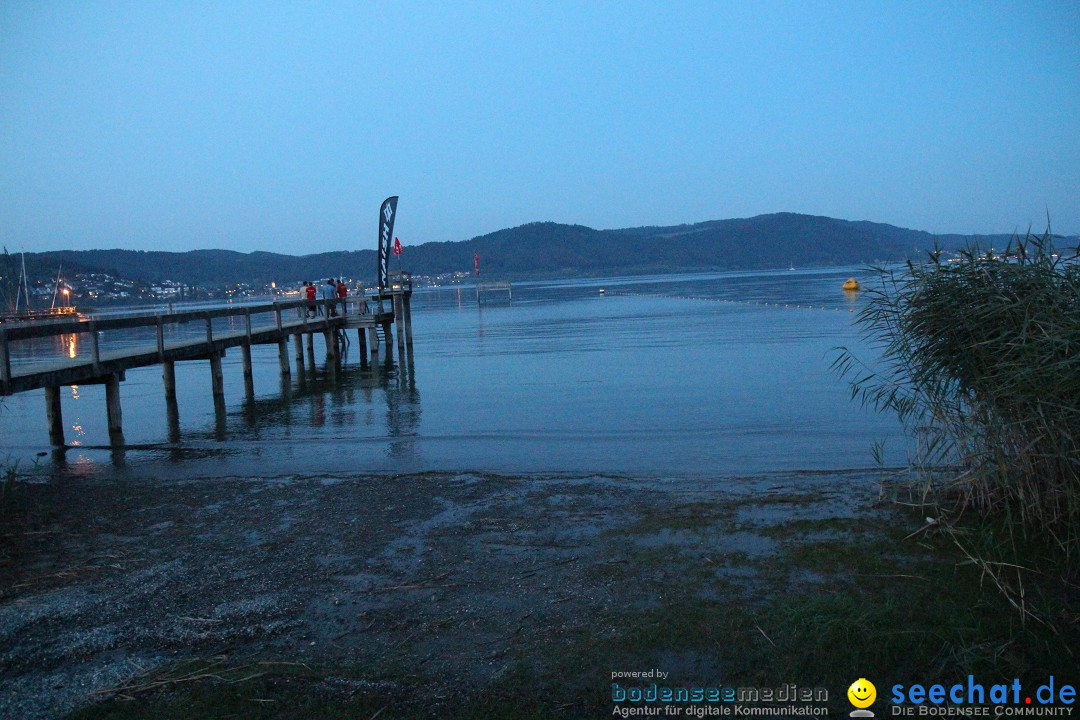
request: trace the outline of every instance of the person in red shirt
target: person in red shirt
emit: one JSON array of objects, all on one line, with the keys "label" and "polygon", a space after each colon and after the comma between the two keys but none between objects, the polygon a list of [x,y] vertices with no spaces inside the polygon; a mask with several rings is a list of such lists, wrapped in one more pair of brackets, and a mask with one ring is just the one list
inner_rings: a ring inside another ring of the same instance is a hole
[{"label": "person in red shirt", "polygon": [[[345,281],[339,277],[338,282],[338,297],[342,299],[348,297],[349,293],[349,288],[345,286]],[[345,314],[346,310],[345,303],[341,302],[341,312]]]},{"label": "person in red shirt", "polygon": [[319,314],[314,304],[316,297],[316,289],[310,281],[305,281],[304,293],[306,298],[309,302],[308,307],[308,316],[315,316]]}]

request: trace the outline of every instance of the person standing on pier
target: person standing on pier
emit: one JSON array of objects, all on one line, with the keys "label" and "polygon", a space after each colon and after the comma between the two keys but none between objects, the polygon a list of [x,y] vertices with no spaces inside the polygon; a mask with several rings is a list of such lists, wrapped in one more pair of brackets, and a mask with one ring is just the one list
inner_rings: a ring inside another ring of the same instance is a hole
[{"label": "person standing on pier", "polygon": [[316,316],[319,314],[318,309],[315,305],[316,295],[316,287],[309,281],[305,281],[304,286],[304,296],[308,302],[307,311],[309,317]]},{"label": "person standing on pier", "polygon": [[[331,301],[335,299],[337,295],[337,284],[333,278],[328,278],[322,288],[322,299]],[[332,317],[336,316],[336,309],[332,303],[327,303],[327,309],[328,315]]]}]

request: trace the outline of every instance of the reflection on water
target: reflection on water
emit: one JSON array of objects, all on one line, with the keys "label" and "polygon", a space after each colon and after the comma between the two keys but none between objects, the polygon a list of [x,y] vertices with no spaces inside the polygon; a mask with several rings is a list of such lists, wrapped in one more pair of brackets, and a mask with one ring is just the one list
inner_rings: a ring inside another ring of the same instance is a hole
[{"label": "reflection on water", "polygon": [[[844,384],[827,371],[836,346],[860,346],[852,320],[863,297],[840,290],[854,269],[705,274],[526,283],[514,285],[514,302],[477,305],[472,287],[435,288],[413,294],[414,355],[370,365],[353,338],[338,362],[327,363],[322,334],[305,343],[299,360],[291,346],[292,376],[280,376],[276,345],[252,348],[252,376],[244,377],[239,349],[224,358],[225,397],[213,398],[208,362],[176,363],[177,399],[164,397],[160,366],[129,371],[121,389],[126,447],[109,450],[102,386],[75,388],[61,400],[69,431],[66,470],[80,473],[122,462],[127,469],[164,474],[233,474],[338,471],[411,471],[429,469],[731,474],[801,468],[827,469],[870,465],[872,443],[884,439],[889,462],[902,461],[907,445],[895,421],[854,407]],[[41,392],[9,397],[0,411],[0,432],[5,450],[15,459],[34,457],[47,441]],[[83,352],[68,335],[61,344],[65,355]]]}]

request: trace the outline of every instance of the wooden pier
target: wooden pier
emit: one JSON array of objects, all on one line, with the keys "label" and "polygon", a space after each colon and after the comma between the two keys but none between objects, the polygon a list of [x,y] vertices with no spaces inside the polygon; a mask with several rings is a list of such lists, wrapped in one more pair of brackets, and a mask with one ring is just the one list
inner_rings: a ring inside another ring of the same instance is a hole
[{"label": "wooden pier", "polygon": [[[59,388],[72,385],[105,384],[109,434],[113,444],[123,444],[120,386],[128,369],[161,364],[164,392],[168,403],[176,402],[175,362],[209,361],[211,388],[216,403],[225,401],[221,359],[229,348],[242,348],[245,388],[252,393],[252,345],[277,345],[282,378],[291,377],[289,340],[292,336],[297,367],[303,368],[305,334],[309,361],[314,362],[314,334],[323,333],[329,368],[339,360],[339,334],[355,328],[361,362],[378,362],[381,344],[385,362],[393,362],[392,326],[396,325],[399,356],[412,355],[411,312],[411,281],[403,281],[374,297],[373,311],[363,296],[328,300],[297,300],[206,309],[193,309],[97,318],[0,324],[0,396],[44,388],[50,442],[57,447],[65,444]],[[21,353],[16,343],[51,338],[61,340],[66,336],[85,336],[91,349],[87,357],[76,356],[73,339],[71,357]],[[113,349],[99,339],[103,332],[153,328],[155,343]],[[205,325],[205,335],[173,337],[177,328]],[[214,320],[234,326],[225,330],[214,327]]]}]

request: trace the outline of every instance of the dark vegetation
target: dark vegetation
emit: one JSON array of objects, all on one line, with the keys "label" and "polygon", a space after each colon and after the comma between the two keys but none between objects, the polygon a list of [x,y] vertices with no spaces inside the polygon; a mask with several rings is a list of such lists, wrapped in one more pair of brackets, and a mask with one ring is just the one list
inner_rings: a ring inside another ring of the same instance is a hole
[{"label": "dark vegetation", "polygon": [[[1059,628],[1080,622],[1080,279],[1076,249],[1056,249],[1049,231],[1042,237],[1014,238],[1003,254],[974,247],[961,252],[956,262],[944,262],[940,252],[934,252],[925,264],[909,264],[905,273],[880,270],[881,286],[870,291],[870,300],[859,318],[867,335],[883,352],[883,369],[870,371],[846,350],[835,365],[852,379],[853,394],[876,407],[895,412],[919,441],[914,463],[924,483],[914,499],[929,508],[935,522],[952,535],[955,545],[997,585],[1025,620],[1033,619]],[[1065,602],[1063,610],[1048,607],[1056,600]]]},{"label": "dark vegetation", "polygon": [[[789,213],[778,213],[743,219],[722,220],[676,226],[605,230],[548,222],[532,223],[457,242],[433,242],[406,246],[401,264],[417,276],[472,271],[473,253],[479,254],[484,275],[505,278],[647,273],[695,270],[737,270],[834,265],[903,259],[933,247],[935,240],[952,248],[972,238],[943,236],[864,221],[857,222]],[[61,261],[68,271],[102,271],[121,277],[155,282],[167,279],[194,284],[283,281],[320,277],[329,272],[349,277],[374,279],[375,253],[373,249],[294,256],[265,252],[242,253],[224,250],[204,250],[185,252],[110,250],[64,251],[26,254],[31,275],[54,275]],[[296,247],[317,248],[322,242],[317,238],[298,239]],[[1009,236],[979,236],[978,241],[1003,244]],[[374,234],[357,240],[357,245],[374,248]]]}]

